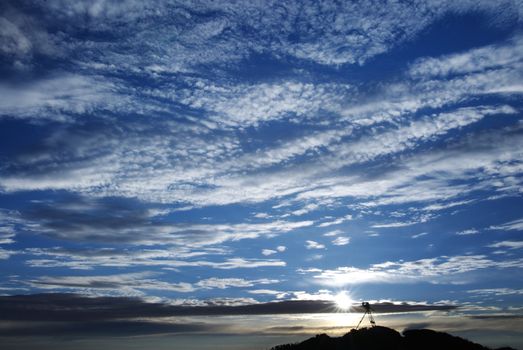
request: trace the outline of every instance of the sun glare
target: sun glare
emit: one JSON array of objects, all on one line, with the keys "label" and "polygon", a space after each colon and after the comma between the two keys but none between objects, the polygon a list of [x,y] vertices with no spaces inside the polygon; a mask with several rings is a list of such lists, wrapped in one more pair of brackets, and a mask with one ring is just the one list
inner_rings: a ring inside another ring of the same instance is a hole
[{"label": "sun glare", "polygon": [[342,309],[343,310],[347,310],[352,306],[353,302],[353,301],[349,295],[346,291],[342,291],[335,296],[334,300],[338,308]]}]

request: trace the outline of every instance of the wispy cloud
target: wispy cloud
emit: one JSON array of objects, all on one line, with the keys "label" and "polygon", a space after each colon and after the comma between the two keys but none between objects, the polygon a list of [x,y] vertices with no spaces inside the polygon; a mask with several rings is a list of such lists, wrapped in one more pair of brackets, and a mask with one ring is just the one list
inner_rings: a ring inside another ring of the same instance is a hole
[{"label": "wispy cloud", "polygon": [[41,81],[29,83],[9,84],[4,83],[0,84],[0,113],[0,117],[50,119],[57,121],[71,121],[72,118],[91,114],[97,110],[106,109],[118,109],[126,105],[125,98],[116,92],[117,86],[113,83],[101,77],[75,75],[70,74],[51,77]]},{"label": "wispy cloud", "polygon": [[309,249],[324,249],[325,247],[325,245],[311,240],[307,240],[306,243],[306,248]]},{"label": "wispy cloud", "polygon": [[[76,197],[67,201],[44,203],[37,203],[23,212],[20,218],[28,230],[64,240],[75,241],[95,241],[108,243],[123,242],[150,245],[156,244],[161,242],[176,245],[198,247],[232,241],[256,238],[266,236],[270,237],[312,225],[314,221],[277,221],[253,224],[189,224],[171,223],[159,219],[148,210],[142,207],[137,202],[115,203],[110,200],[89,199]],[[71,216],[76,219],[71,222]]]},{"label": "wispy cloud", "polygon": [[456,235],[474,235],[480,232],[476,229],[472,228],[470,229],[465,230],[457,232],[456,231]]},{"label": "wispy cloud", "polygon": [[44,276],[24,282],[36,288],[45,289],[67,290],[78,291],[85,293],[94,293],[98,295],[104,290],[110,290],[109,293],[113,290],[122,295],[141,295],[141,290],[159,290],[183,293],[193,292],[199,290],[203,290],[252,287],[258,285],[273,284],[279,282],[278,280],[268,279],[247,280],[242,278],[218,278],[214,277],[200,280],[194,283],[184,282],[168,282],[151,278],[159,273],[145,272],[138,273],[129,273],[114,275],[84,276]]},{"label": "wispy cloud", "polygon": [[334,220],[323,222],[317,225],[319,227],[329,227],[334,225],[338,225],[343,223],[347,221],[349,221],[353,219],[352,215],[349,214]]},{"label": "wispy cloud", "polygon": [[323,236],[327,237],[331,237],[339,235],[344,233],[344,231],[340,230],[332,230],[334,231],[330,231],[323,234]]},{"label": "wispy cloud", "polygon": [[350,237],[340,236],[338,237],[332,241],[333,246],[334,245],[341,246],[347,245],[349,244],[351,240]]},{"label": "wispy cloud", "polygon": [[450,75],[463,74],[501,68],[519,63],[523,55],[523,44],[521,36],[511,39],[508,43],[501,45],[493,45],[471,50],[465,53],[455,54],[437,58],[429,58],[421,59],[415,63],[410,67],[409,74],[417,78],[425,78],[442,77]]},{"label": "wispy cloud", "polygon": [[189,283],[180,282],[178,283],[169,283],[149,278],[156,274],[149,272],[142,272],[138,273],[131,273],[114,275],[98,276],[60,276],[56,277],[48,276],[44,276],[27,282],[31,285],[43,289],[71,289],[75,290],[80,289],[86,290],[95,289],[119,289],[125,292],[131,293],[132,291],[142,289],[146,290],[150,289],[155,290],[167,290],[179,292],[189,292],[194,291],[194,287]]},{"label": "wispy cloud", "polygon": [[423,233],[416,234],[411,236],[411,238],[415,239],[425,236],[429,234],[428,232],[421,232]]},{"label": "wispy cloud", "polygon": [[0,260],[4,260],[9,258],[9,257],[15,253],[16,252],[8,250],[1,248],[0,249]]},{"label": "wispy cloud", "polygon": [[494,225],[489,227],[489,229],[495,230],[510,231],[523,231],[523,218],[515,220],[499,225]]},{"label": "wispy cloud", "polygon": [[468,290],[467,293],[476,295],[481,296],[487,296],[491,295],[496,296],[515,295],[519,295],[523,294],[523,289],[503,288],[487,288],[483,289],[480,289]]},{"label": "wispy cloud", "polygon": [[[88,47],[88,42],[76,33],[91,24],[98,34],[110,31],[121,41],[106,46],[106,51],[97,56],[90,52],[84,52],[79,63],[98,63],[99,69],[128,70],[138,73],[160,74],[191,71],[200,64],[237,62],[255,53],[268,51],[326,65],[363,64],[369,59],[381,54],[414,37],[422,30],[447,13],[459,13],[472,9],[488,13],[500,23],[510,22],[510,13],[518,10],[511,1],[503,2],[503,6],[493,6],[487,2],[461,2],[457,4],[450,2],[426,2],[415,11],[407,4],[387,4],[379,11],[372,12],[373,2],[365,1],[357,5],[348,3],[319,6],[312,3],[290,2],[283,4],[272,1],[256,4],[212,2],[206,1],[181,6],[167,1],[158,1],[153,4],[144,4],[133,1],[126,1],[118,4],[81,2],[75,6],[59,1],[52,1],[36,7],[43,13],[39,21],[19,10],[11,14],[2,26],[5,33],[4,52],[29,61],[40,52],[52,55],[61,52],[72,55]],[[67,24],[66,29],[59,34],[52,31],[52,19]],[[215,12],[219,9],[219,16],[207,17],[202,14]],[[102,43],[90,42],[97,48],[104,47]],[[136,48],[142,46],[147,49],[140,51]],[[176,31],[177,37],[169,36]],[[136,46],[129,45],[134,39]],[[65,36],[68,40],[58,41]]]},{"label": "wispy cloud", "polygon": [[35,248],[11,253],[24,254],[30,256],[26,261],[29,266],[45,268],[56,267],[64,267],[79,270],[88,270],[100,267],[158,267],[167,268],[202,267],[220,269],[255,268],[264,267],[281,267],[286,266],[286,262],[278,259],[249,259],[238,257],[219,259],[195,260],[195,258],[207,255],[223,255],[225,251],[218,249],[180,249],[176,248],[170,249],[142,249],[126,250],[110,248],[102,249],[79,250],[58,248]]},{"label": "wispy cloud", "polygon": [[493,260],[483,255],[465,255],[448,257],[447,256],[410,261],[386,262],[372,265],[368,268],[346,267],[340,267],[330,270],[307,269],[299,270],[300,273],[312,274],[312,278],[318,283],[331,286],[339,286],[355,284],[374,283],[413,283],[423,281],[437,283],[464,283],[463,274],[473,271],[484,269],[495,268],[499,269],[520,268],[523,263],[521,259],[498,261]]},{"label": "wispy cloud", "polygon": [[[169,303],[203,307],[199,314],[250,314],[294,312],[300,307],[316,312],[331,306],[336,292],[311,290],[319,284],[330,286],[371,283],[416,283],[422,291],[426,283],[477,284],[476,289],[485,287],[493,270],[503,279],[521,266],[521,243],[510,236],[523,229],[523,221],[508,210],[502,222],[482,213],[489,206],[519,203],[523,186],[523,133],[522,112],[523,46],[520,4],[513,1],[426,1],[422,3],[390,2],[377,7],[373,1],[326,3],[295,1],[230,2],[221,0],[189,2],[157,1],[6,1],[0,5],[0,53],[3,62],[0,83],[0,207],[0,233],[0,261],[9,264],[2,288],[11,288],[17,280],[31,291],[71,291],[99,295],[190,297]],[[344,267],[335,256],[343,250],[364,249],[371,243],[381,248],[362,264],[361,254],[352,254]],[[481,229],[505,231],[506,237],[480,243],[458,236],[478,234]],[[435,242],[424,249],[391,250],[406,240],[419,247],[429,231]],[[287,269],[299,267],[306,276],[298,282]],[[278,305],[259,303],[254,297],[288,301]],[[462,27],[479,34],[474,39],[458,31]],[[203,300],[198,297],[215,293],[225,297]],[[450,27],[456,40],[444,40]],[[225,308],[209,312],[211,305]],[[452,244],[452,255],[443,255]],[[184,313],[178,308],[168,316]]]},{"label": "wispy cloud", "polygon": [[488,245],[488,247],[495,248],[503,248],[516,249],[523,248],[523,241],[502,241],[500,242],[499,242]]}]

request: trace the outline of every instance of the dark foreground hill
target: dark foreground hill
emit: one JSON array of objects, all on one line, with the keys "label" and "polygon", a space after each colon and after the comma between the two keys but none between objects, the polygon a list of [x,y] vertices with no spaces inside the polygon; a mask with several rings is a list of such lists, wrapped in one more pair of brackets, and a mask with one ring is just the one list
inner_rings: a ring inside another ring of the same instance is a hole
[{"label": "dark foreground hill", "polygon": [[[358,330],[353,329],[348,333],[341,337],[330,337],[325,334],[321,334],[297,344],[288,344],[275,346],[271,350],[423,350],[490,350],[489,348],[449,334],[426,329],[404,331],[403,335],[392,329],[378,326],[371,328],[366,328]],[[511,348],[502,348],[498,350],[514,350]]]}]

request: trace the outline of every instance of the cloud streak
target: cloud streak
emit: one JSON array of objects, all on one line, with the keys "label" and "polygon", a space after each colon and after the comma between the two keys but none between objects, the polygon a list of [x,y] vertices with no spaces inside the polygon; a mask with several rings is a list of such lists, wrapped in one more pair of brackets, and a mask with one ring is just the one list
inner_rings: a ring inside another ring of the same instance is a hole
[{"label": "cloud streak", "polygon": [[415,283],[424,282],[449,284],[458,283],[464,283],[463,279],[466,273],[486,269],[516,269],[521,267],[523,263],[522,259],[495,261],[483,255],[465,255],[461,256],[447,256],[423,259],[412,261],[399,261],[395,262],[389,261],[372,265],[368,268],[346,267],[339,267],[335,269],[302,269],[298,272],[311,275],[314,281],[320,284],[331,286],[341,286],[374,283]]}]

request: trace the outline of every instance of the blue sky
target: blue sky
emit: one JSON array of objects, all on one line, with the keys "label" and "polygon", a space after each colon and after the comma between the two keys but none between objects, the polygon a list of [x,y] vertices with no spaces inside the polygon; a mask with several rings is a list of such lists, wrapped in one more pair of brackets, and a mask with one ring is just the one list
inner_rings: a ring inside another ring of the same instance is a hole
[{"label": "blue sky", "polygon": [[[333,301],[341,291],[357,301],[459,306],[451,316],[468,327],[495,332],[505,319],[518,320],[523,306],[523,199],[523,102],[523,34],[521,28],[522,5],[519,1],[327,2],[309,1],[47,1],[3,1],[0,9],[0,293],[6,295],[49,293],[72,293],[92,297],[138,298],[146,302],[173,305],[238,305],[297,300]],[[411,313],[408,320],[389,321],[397,329],[415,321],[448,330],[448,318],[431,313]],[[509,336],[513,344],[521,344],[521,327]],[[304,322],[315,332],[319,321],[312,318]]]}]

